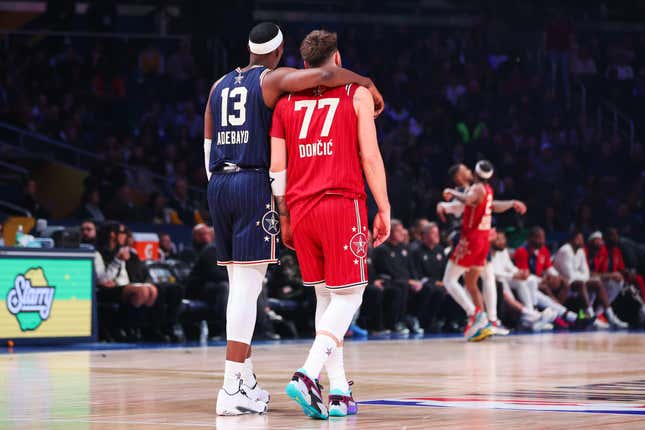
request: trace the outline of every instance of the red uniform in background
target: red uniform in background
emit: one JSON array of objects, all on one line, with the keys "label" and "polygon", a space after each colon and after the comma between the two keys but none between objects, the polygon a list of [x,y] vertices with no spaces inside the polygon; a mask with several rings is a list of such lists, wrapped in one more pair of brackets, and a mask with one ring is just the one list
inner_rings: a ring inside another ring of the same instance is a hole
[{"label": "red uniform in background", "polygon": [[274,110],[271,136],[285,139],[287,151],[287,177],[286,200],[290,213],[294,244],[305,285],[313,285],[325,282],[332,289],[367,284],[367,236],[368,232],[365,188],[359,154],[357,119],[353,104],[353,97],[357,87],[352,85],[330,89],[319,88],[283,97]]},{"label": "red uniform in background", "polygon": [[463,267],[484,267],[490,246],[489,236],[491,229],[491,219],[492,213],[493,191],[491,187],[487,184],[483,184],[485,191],[485,196],[477,206],[465,205],[460,234],[460,239],[451,256],[451,260],[456,264]]},{"label": "red uniform in background", "polygon": [[514,255],[514,260],[516,267],[522,270],[527,270],[532,274],[541,277],[552,265],[550,253],[546,246],[536,249],[532,248],[528,243],[525,245],[517,248]]}]

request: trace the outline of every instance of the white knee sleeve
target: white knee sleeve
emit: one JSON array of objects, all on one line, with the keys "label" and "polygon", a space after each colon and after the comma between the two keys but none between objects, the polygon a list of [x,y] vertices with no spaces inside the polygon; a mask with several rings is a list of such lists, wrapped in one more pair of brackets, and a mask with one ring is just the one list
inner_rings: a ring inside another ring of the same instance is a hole
[{"label": "white knee sleeve", "polygon": [[483,297],[487,313],[491,321],[497,321],[497,292],[494,272],[490,264],[487,264],[481,272],[483,288]]},{"label": "white knee sleeve", "polygon": [[467,315],[472,315],[475,311],[475,306],[471,298],[463,286],[460,285],[458,281],[460,277],[465,273],[466,268],[460,266],[455,264],[449,260],[446,267],[443,280],[445,288],[454,300],[463,308]]},{"label": "white knee sleeve", "polygon": [[316,327],[318,333],[322,334],[326,332],[334,336],[337,342],[341,342],[357,310],[359,309],[362,302],[364,287],[357,287],[349,290],[331,291],[331,299],[327,308]]},{"label": "white knee sleeve", "polygon": [[253,336],[257,313],[257,300],[262,288],[263,283],[268,265],[266,264],[245,266],[233,265],[228,267],[229,279],[229,289],[227,307],[227,322],[226,326],[227,340],[250,344]]},{"label": "white knee sleeve", "polygon": [[322,316],[326,310],[330,303],[331,299],[331,292],[324,283],[315,286],[316,301],[315,320],[315,326],[317,331]]}]

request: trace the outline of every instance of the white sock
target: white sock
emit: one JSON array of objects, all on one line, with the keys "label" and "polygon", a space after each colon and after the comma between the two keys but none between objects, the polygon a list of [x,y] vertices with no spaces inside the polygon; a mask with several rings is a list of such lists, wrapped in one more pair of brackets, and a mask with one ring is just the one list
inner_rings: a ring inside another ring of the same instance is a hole
[{"label": "white sock", "polygon": [[244,365],[242,376],[245,385],[250,387],[254,387],[256,383],[256,379],[254,374],[253,365],[251,358],[250,357],[245,360]]},{"label": "white sock", "polygon": [[315,339],[311,348],[307,359],[303,367],[309,377],[313,379],[317,379],[325,363],[333,354],[337,347],[336,341],[329,336],[321,334],[318,334]]},{"label": "white sock", "polygon": [[450,259],[446,267],[443,280],[446,289],[451,296],[464,310],[468,316],[472,316],[475,312],[476,308],[470,296],[462,285],[460,285],[458,281],[460,276],[465,273],[466,269],[453,263]]},{"label": "white sock", "polygon": [[244,363],[235,362],[227,360],[225,361],[224,382],[223,387],[226,392],[230,394],[236,393],[239,389],[240,380],[243,378],[244,372]]},{"label": "white sock", "polygon": [[573,323],[574,322],[577,320],[577,316],[574,312],[570,311],[567,310],[564,314],[564,316],[567,322]]},{"label": "white sock", "polygon": [[349,392],[349,385],[346,376],[344,366],[344,348],[342,347],[337,347],[333,354],[329,358],[325,364],[325,368],[329,378],[330,390],[339,389],[345,393]]},{"label": "white sock", "polygon": [[593,311],[593,307],[589,306],[586,311],[586,312],[589,317],[593,317],[595,314],[594,309]]}]

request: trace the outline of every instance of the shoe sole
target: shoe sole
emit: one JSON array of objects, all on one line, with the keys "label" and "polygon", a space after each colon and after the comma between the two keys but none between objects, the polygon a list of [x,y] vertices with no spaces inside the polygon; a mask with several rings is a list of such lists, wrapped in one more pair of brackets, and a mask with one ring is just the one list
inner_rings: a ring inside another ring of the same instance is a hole
[{"label": "shoe sole", "polygon": [[339,408],[329,408],[329,416],[332,417],[345,417],[350,414],[344,414],[342,410]]},{"label": "shoe sole", "polygon": [[286,394],[293,400],[300,405],[305,415],[312,418],[324,420],[328,419],[328,415],[324,415],[322,414],[308,403],[304,397],[301,392],[294,384],[290,382],[285,389]]},{"label": "shoe sole", "polygon": [[469,342],[477,342],[482,341],[487,338],[493,335],[493,332],[491,328],[485,327],[483,328],[478,330],[474,335],[469,338],[468,339]]}]

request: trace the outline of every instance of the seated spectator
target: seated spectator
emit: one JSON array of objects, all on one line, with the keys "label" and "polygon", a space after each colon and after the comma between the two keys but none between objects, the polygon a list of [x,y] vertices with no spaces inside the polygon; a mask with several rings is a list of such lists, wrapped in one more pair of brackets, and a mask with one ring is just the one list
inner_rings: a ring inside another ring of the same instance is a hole
[{"label": "seated spectator", "polygon": [[568,300],[570,291],[569,285],[552,265],[551,255],[545,244],[545,235],[544,230],[540,227],[534,227],[530,230],[527,242],[515,250],[514,261],[517,268],[521,270],[526,270],[531,274],[543,279],[545,287],[543,292],[561,304],[563,304]]},{"label": "seated spectator", "polygon": [[[97,281],[97,292],[96,296],[99,303],[106,302],[119,303],[137,308],[144,306],[149,307],[153,306],[157,298],[158,293],[156,288],[146,285],[132,283],[128,275],[126,264],[131,255],[129,247],[125,246],[127,235],[125,227],[111,221],[101,227],[97,235],[97,249],[94,262]],[[124,319],[116,322],[112,327],[102,327],[102,337],[109,340],[115,339],[120,340],[125,338],[127,334],[123,330],[128,330],[127,337],[132,340],[140,340],[140,334],[137,329],[132,327]]]},{"label": "seated spectator", "polygon": [[416,251],[414,251],[412,257],[425,291],[430,296],[423,302],[427,307],[421,311],[422,316],[421,321],[422,327],[433,332],[439,332],[445,324],[446,313],[444,307],[447,293],[442,281],[447,261],[443,248],[440,244],[440,236],[439,229],[436,223],[428,222],[420,227],[420,236],[421,244]]},{"label": "seated spectator", "polygon": [[419,294],[422,294],[422,301],[426,299],[423,284],[416,278],[415,269],[408,248],[405,244],[405,229],[400,220],[392,219],[391,224],[391,234],[388,241],[374,250],[373,262],[376,278],[384,281],[388,291],[396,287],[400,292],[400,302],[395,300],[391,301],[386,299],[389,309],[385,312],[390,318],[388,328],[400,334],[408,334],[410,330],[406,326],[405,319],[413,331],[420,334],[424,332],[420,325],[419,317],[425,308],[424,304],[419,302]]},{"label": "seated spectator", "polygon": [[198,206],[195,202],[190,200],[188,192],[188,181],[184,178],[178,178],[175,182],[169,205],[177,214],[179,221],[185,225],[191,225],[202,222],[201,217],[199,214]]},{"label": "seated spectator", "polygon": [[23,189],[23,194],[18,203],[19,206],[29,211],[34,218],[44,218],[46,219],[50,217],[50,211],[42,205],[37,196],[37,184],[35,180],[30,178],[25,181]]},{"label": "seated spectator", "polygon": [[193,249],[195,253],[195,262],[186,282],[186,298],[205,301],[211,310],[209,322],[209,335],[214,336],[225,336],[226,320],[226,311],[229,281],[227,270],[224,266],[217,266],[217,256],[214,241],[214,230],[204,224],[199,224],[193,228]]},{"label": "seated spectator", "polygon": [[5,246],[3,234],[3,224],[1,220],[0,223],[0,247],[4,247]]},{"label": "seated spectator", "polygon": [[129,249],[130,255],[126,262],[126,268],[129,278],[133,283],[157,290],[158,296],[153,306],[148,310],[148,324],[144,329],[144,336],[146,340],[161,342],[177,342],[183,340],[183,335],[179,336],[175,334],[175,326],[178,322],[182,299],[184,298],[184,289],[181,285],[174,282],[167,281],[154,283],[147,267],[140,259],[134,247],[134,239],[131,231],[126,228],[127,236],[126,245]]},{"label": "seated spectator", "polygon": [[173,224],[180,223],[177,213],[172,209],[168,207],[168,199],[162,193],[156,192],[152,192],[148,200],[148,204],[146,210],[145,220],[154,224]]},{"label": "seated spectator", "polygon": [[606,266],[607,270],[611,272],[615,271],[621,273],[627,283],[636,286],[639,290],[643,299],[645,299],[645,282],[642,275],[637,272],[636,264],[632,264],[624,258],[623,252],[620,245],[620,237],[616,228],[610,227],[607,231],[606,253],[607,257]]},{"label": "seated spectator", "polygon": [[81,229],[81,243],[89,245],[96,247],[97,230],[95,222],[91,220],[86,220],[81,223],[80,231]]},{"label": "seated spectator", "polygon": [[571,72],[575,75],[581,78],[593,77],[597,75],[597,70],[596,63],[594,59],[591,55],[589,48],[585,47],[581,47],[575,56],[572,63]]},{"label": "seated spectator", "polygon": [[106,214],[110,219],[114,219],[134,221],[138,221],[142,220],[142,216],[140,208],[136,204],[133,197],[133,193],[131,187],[125,184],[118,188],[112,200],[106,209]]},{"label": "seated spectator", "polygon": [[409,244],[409,248],[410,252],[414,252],[420,248],[423,244],[422,235],[422,230],[427,226],[431,224],[429,220],[425,218],[420,218],[414,222],[410,232],[409,231],[411,241]]},{"label": "seated spectator", "polygon": [[606,290],[598,278],[591,278],[586,256],[584,249],[584,240],[581,232],[575,232],[570,235],[569,241],[558,250],[554,256],[554,266],[570,284],[572,291],[578,293],[579,297],[586,309],[587,316],[592,317],[596,315],[592,300],[589,295],[589,291],[594,293],[599,303],[598,307],[600,310],[593,325],[597,328],[609,328],[610,324],[615,327],[619,327],[623,328],[627,325],[617,317],[613,311],[609,297]]},{"label": "seated spectator", "polygon": [[94,186],[90,186],[85,189],[81,199],[81,204],[76,214],[77,218],[82,219],[88,219],[97,222],[102,222],[106,220],[100,206],[100,193],[98,187]]},{"label": "seated spectator", "polygon": [[163,232],[159,234],[159,252],[161,261],[177,258],[178,256],[178,252],[176,244],[173,242],[169,233]]},{"label": "seated spectator", "polygon": [[[566,308],[540,290],[543,280],[539,277],[530,273],[528,269],[520,269],[513,264],[507,246],[507,240],[504,232],[497,232],[497,236],[492,245],[492,254],[491,265],[494,270],[496,281],[503,284],[505,299],[511,288],[516,293],[523,305],[521,311],[521,324],[525,327],[537,331],[541,331],[546,323],[552,323],[554,327],[565,329],[569,328],[569,324],[577,321],[577,315]],[[536,309],[543,310],[549,308],[550,312],[543,312],[538,320],[535,319]]]}]

